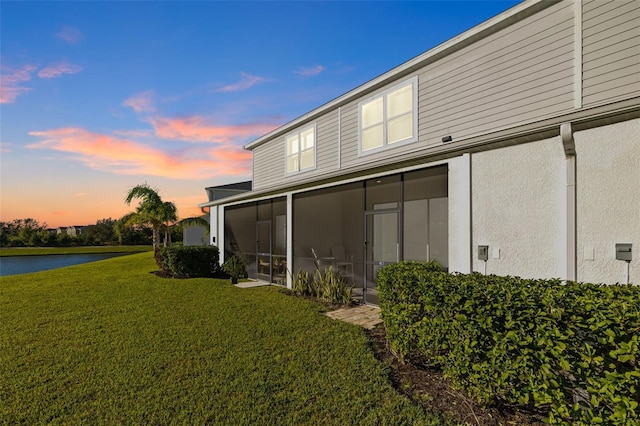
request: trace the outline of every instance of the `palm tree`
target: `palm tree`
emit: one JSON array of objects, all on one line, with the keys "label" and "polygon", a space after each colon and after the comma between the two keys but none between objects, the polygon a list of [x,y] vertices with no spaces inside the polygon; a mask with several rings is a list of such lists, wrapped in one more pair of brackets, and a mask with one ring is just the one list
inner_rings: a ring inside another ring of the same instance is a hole
[{"label": "palm tree", "polygon": [[135,186],[128,191],[125,201],[128,206],[135,199],[139,199],[140,203],[135,212],[129,213],[126,217],[126,226],[137,225],[151,226],[153,234],[153,245],[154,251],[158,250],[160,243],[160,233],[163,231],[165,235],[164,242],[164,246],[170,245],[170,228],[177,220],[177,209],[174,203],[163,201],[157,191],[146,183],[144,184]]}]

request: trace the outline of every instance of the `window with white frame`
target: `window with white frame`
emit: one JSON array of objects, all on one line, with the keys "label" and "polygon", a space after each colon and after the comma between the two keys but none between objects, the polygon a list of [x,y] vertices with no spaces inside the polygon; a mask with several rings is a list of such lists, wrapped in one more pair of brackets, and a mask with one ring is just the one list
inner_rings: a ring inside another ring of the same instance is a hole
[{"label": "window with white frame", "polygon": [[417,76],[400,85],[394,87],[378,95],[359,104],[359,126],[360,148],[361,153],[382,149],[393,144],[417,141]]},{"label": "window with white frame", "polygon": [[285,137],[286,151],[286,173],[289,174],[315,168],[315,136],[316,130],[314,124],[313,126],[303,129],[295,133],[289,135]]}]

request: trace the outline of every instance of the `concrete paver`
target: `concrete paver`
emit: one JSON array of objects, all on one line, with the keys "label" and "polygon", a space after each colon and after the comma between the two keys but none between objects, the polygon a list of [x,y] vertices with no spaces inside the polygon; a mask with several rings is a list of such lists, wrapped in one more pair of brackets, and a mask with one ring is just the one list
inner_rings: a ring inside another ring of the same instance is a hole
[{"label": "concrete paver", "polygon": [[333,311],[327,312],[326,315],[331,318],[342,321],[361,326],[366,329],[372,329],[378,324],[382,323],[382,319],[380,317],[380,309],[376,307],[368,305],[360,305],[355,307],[343,308]]}]

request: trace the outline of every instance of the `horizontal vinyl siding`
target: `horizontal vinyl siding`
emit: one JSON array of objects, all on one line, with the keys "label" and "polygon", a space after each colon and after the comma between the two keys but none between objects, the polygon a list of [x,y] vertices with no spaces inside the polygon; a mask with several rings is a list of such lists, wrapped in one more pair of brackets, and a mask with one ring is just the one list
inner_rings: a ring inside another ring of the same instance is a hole
[{"label": "horizontal vinyl siding", "polygon": [[451,135],[455,139],[491,131],[567,111],[573,109],[573,2],[565,2],[554,6],[429,65],[418,71],[418,128],[419,142],[394,147],[371,155],[358,155],[358,102],[371,97],[411,77],[406,76],[361,99],[354,101],[343,108],[342,127],[342,168],[381,161],[390,156],[415,151],[422,151],[430,145],[440,144],[443,136]]},{"label": "horizontal vinyl siding", "polygon": [[316,170],[305,172],[305,175],[320,175],[335,171],[338,167],[338,110],[336,109],[320,117],[316,122],[316,128],[317,132],[316,139],[317,144],[316,159]]},{"label": "horizontal vinyl siding", "polygon": [[[286,184],[301,177],[318,176],[336,171],[338,167],[338,109],[324,115],[315,121],[316,127],[316,165],[315,169],[285,176],[285,136],[278,137],[253,149],[254,161],[254,189],[259,189]],[[306,127],[311,123],[307,123],[299,128]]]},{"label": "horizontal vinyl siding", "polygon": [[284,138],[279,138],[257,147],[253,151],[254,164],[253,189],[255,190],[264,188],[283,180],[284,176],[285,155],[284,152]]},{"label": "horizontal vinyl siding", "polygon": [[443,136],[451,135],[454,140],[510,126],[570,110],[573,105],[573,4],[568,2],[558,4],[427,67],[420,73],[420,139],[429,144],[440,144]]},{"label": "horizontal vinyl siding", "polygon": [[636,0],[631,1],[615,0],[610,2],[596,1],[585,2],[583,6],[583,105],[587,107],[611,101],[640,96],[640,1]]},{"label": "horizontal vinyl siding", "polygon": [[355,161],[358,157],[358,102],[353,102],[342,108],[342,121],[341,140],[342,150],[341,155],[343,167],[347,167]]}]

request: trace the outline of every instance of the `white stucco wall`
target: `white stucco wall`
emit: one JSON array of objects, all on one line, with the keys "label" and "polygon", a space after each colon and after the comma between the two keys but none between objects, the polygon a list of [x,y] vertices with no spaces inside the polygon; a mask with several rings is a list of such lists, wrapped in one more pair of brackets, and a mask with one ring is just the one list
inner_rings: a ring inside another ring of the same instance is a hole
[{"label": "white stucco wall", "polygon": [[640,285],[640,119],[638,119],[574,133],[576,147],[577,171],[577,281],[601,283],[613,283],[626,281],[626,262],[615,260],[615,243],[633,243],[633,259],[630,265],[630,281]]},{"label": "white stucco wall", "polygon": [[209,231],[208,238],[209,244],[218,246],[218,206],[211,206],[209,209]]},{"label": "white stucco wall", "polygon": [[471,240],[471,168],[470,153],[451,159],[448,164],[448,200],[449,204],[448,211],[448,226],[449,234],[448,238],[449,254],[449,271],[454,272],[469,273],[471,266],[470,250]]},{"label": "white stucco wall", "polygon": [[563,278],[566,273],[566,160],[560,137],[472,154],[472,226],[473,230],[472,255],[474,271],[485,272],[485,264],[477,258],[477,245],[489,245],[489,258],[486,264],[486,273],[491,274],[519,276],[525,278]]}]

